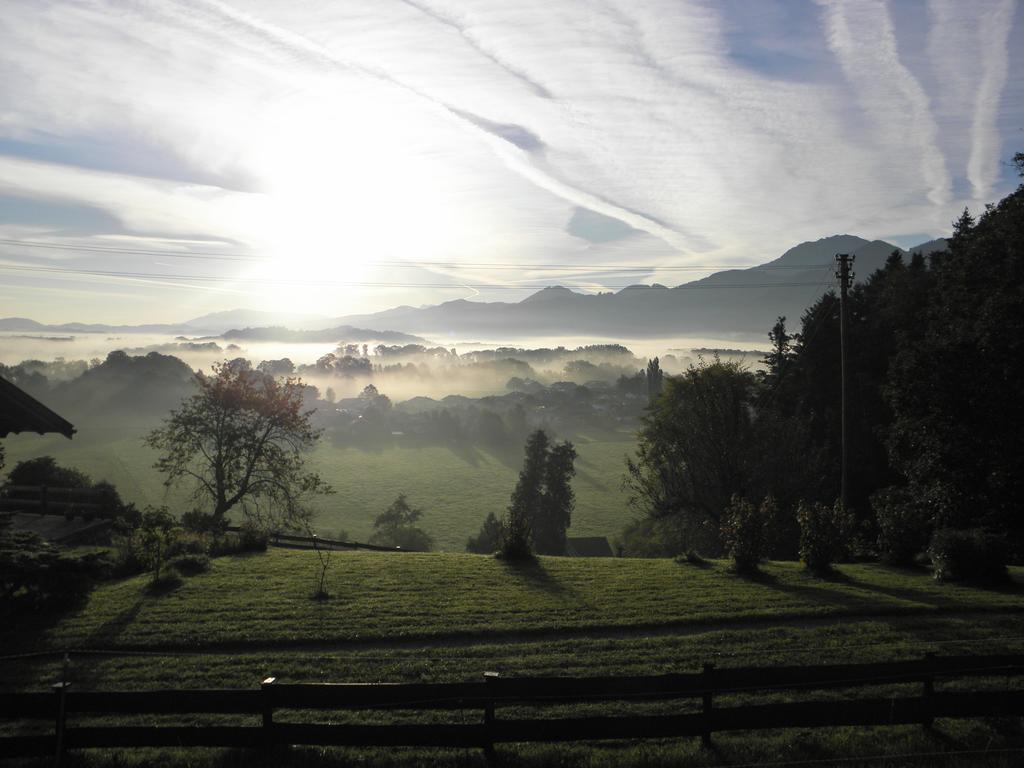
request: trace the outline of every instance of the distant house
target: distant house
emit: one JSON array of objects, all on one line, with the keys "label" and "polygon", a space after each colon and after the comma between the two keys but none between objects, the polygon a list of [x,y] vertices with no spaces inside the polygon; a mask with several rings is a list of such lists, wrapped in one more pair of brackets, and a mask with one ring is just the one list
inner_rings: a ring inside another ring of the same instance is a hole
[{"label": "distant house", "polygon": [[12,383],[0,377],[0,438],[23,432],[35,432],[40,434],[59,433],[70,439],[76,430],[70,423]]},{"label": "distant house", "polygon": [[613,557],[614,554],[608,540],[604,537],[569,537],[566,542],[566,555],[576,557]]}]

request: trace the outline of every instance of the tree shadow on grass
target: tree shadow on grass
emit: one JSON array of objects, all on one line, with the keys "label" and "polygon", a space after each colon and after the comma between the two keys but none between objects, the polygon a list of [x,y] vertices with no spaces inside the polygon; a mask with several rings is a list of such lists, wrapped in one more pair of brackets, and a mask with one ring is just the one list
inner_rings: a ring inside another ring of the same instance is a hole
[{"label": "tree shadow on grass", "polygon": [[577,469],[576,478],[584,484],[597,490],[606,491],[610,490],[608,484],[594,475],[582,469]]},{"label": "tree shadow on grass", "polygon": [[86,647],[97,647],[111,642],[121,635],[127,626],[134,622],[147,598],[140,595],[131,606],[121,611],[103,623],[89,634],[87,639],[82,645]]},{"label": "tree shadow on grass", "polygon": [[[847,574],[834,570],[823,574],[806,571],[800,573],[798,582],[781,580],[777,575],[761,571],[760,575],[746,578],[767,588],[798,597],[802,600],[814,604],[831,606],[866,615],[876,612],[890,612],[900,606],[892,604],[885,605],[865,594],[852,594],[847,591],[830,588],[828,584],[841,584],[860,588],[866,586],[853,580]],[[911,593],[911,597],[901,597],[919,603],[923,602],[917,593]]]},{"label": "tree shadow on grass", "polygon": [[448,449],[453,455],[465,463],[475,468],[480,465],[481,455],[481,451],[467,442],[455,441],[449,441],[444,443],[444,447]]},{"label": "tree shadow on grass", "polygon": [[[849,583],[859,588],[875,592],[894,598],[928,604],[938,608],[951,608],[962,607],[966,609],[977,607],[973,601],[965,600],[963,595],[927,593],[911,587],[902,587],[877,584],[850,578]],[[977,589],[987,592],[1014,595],[1022,593],[1021,585],[1009,577],[1005,581],[995,582],[960,582],[950,585]],[[878,569],[903,578],[929,578],[926,570],[915,567],[904,567],[888,565],[877,565]]]},{"label": "tree shadow on grass", "polygon": [[507,576],[520,582],[532,589],[546,592],[556,595],[565,595],[572,594],[572,590],[568,588],[561,582],[550,574],[536,558],[531,557],[530,559],[518,560],[499,559]]}]

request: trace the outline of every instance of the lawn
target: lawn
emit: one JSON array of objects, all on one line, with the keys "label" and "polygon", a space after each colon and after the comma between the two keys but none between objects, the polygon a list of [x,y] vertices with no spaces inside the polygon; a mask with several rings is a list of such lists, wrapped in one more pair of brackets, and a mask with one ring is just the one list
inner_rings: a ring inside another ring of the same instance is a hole
[{"label": "lawn", "polygon": [[[456,554],[335,553],[328,574],[330,601],[311,600],[317,556],[307,551],[273,550],[263,554],[216,559],[210,572],[190,578],[177,590],[157,596],[146,593],[144,576],[101,585],[82,607],[49,627],[5,632],[0,638],[7,652],[70,649],[69,675],[79,689],[252,688],[268,675],[285,682],[346,681],[445,681],[478,679],[486,669],[514,675],[654,674],[696,670],[707,660],[721,667],[919,658],[923,654],[1024,652],[1024,569],[1012,569],[1013,582],[1001,591],[935,583],[927,573],[863,564],[840,566],[833,579],[808,576],[796,563],[769,563],[757,580],[738,577],[721,561],[699,566],[662,560],[540,558],[535,565],[513,567],[491,557]],[[701,751],[697,740],[553,746],[504,746],[498,755],[510,765],[698,765],[776,760],[823,760],[829,755],[956,752],[987,748],[986,765],[1011,765],[1024,741],[1019,719],[1013,722],[941,721],[931,734],[917,727],[780,731],[716,736],[714,752]],[[481,764],[474,751],[368,750],[295,750],[273,757],[223,750],[153,750],[85,753],[81,764],[103,766],[149,764],[228,766],[254,764]],[[39,690],[62,674],[59,653],[0,659],[0,688]],[[291,715],[335,721],[387,722],[401,713]],[[575,706],[573,713],[620,714],[621,703]],[[628,706],[665,714],[694,704],[662,702]],[[878,687],[874,695],[908,695],[913,689]],[[202,722],[234,722],[230,716],[211,716]],[[943,764],[971,765],[970,755]],[[937,764],[932,753],[916,765]],[[125,724],[152,720],[124,717]],[[111,722],[99,716],[79,722]],[[815,695],[842,698],[841,691]],[[744,701],[740,694],[724,704]]]},{"label": "lawn", "polygon": [[512,635],[529,637],[627,628],[655,631],[668,627],[740,626],[752,622],[790,622],[835,617],[951,615],[997,613],[1014,615],[1024,608],[1020,590],[1024,572],[1015,568],[1012,588],[996,591],[937,583],[926,573],[865,564],[844,565],[829,581],[810,576],[796,562],[767,563],[760,578],[752,580],[734,575],[722,561],[702,567],[666,560],[542,558],[529,565],[511,565],[492,557],[461,554],[335,552],[326,578],[331,600],[321,603],[309,598],[316,582],[317,558],[311,551],[272,550],[265,554],[215,559],[210,572],[187,579],[179,589],[162,596],[147,596],[144,576],[99,586],[83,608],[31,641],[37,647],[201,648],[227,644],[264,644],[329,643],[401,638],[476,639]]},{"label": "lawn", "polygon": [[[467,537],[476,534],[488,512],[503,513],[521,468],[522,452],[499,456],[485,450],[471,448],[457,452],[445,447],[404,447],[394,445],[376,450],[336,447],[324,442],[311,456],[311,464],[337,492],[316,502],[315,527],[330,537],[344,530],[355,540],[366,541],[372,533],[372,521],[401,493],[407,494],[412,505],[425,509],[421,526],[435,538],[435,547],[449,551],[463,551]],[[98,428],[90,427],[90,433],[70,440],[57,436],[21,436],[6,443],[8,468],[23,459],[49,454],[62,464],[80,469],[96,480],[107,479],[118,487],[124,498],[141,506],[167,504],[177,513],[191,506],[184,489],[166,489],[153,465],[157,455],[142,444],[143,427],[129,434],[113,428],[106,435]],[[623,456],[634,449],[634,442],[625,435],[618,439],[580,439],[575,442],[579,456],[574,484],[578,502],[569,535],[614,537],[632,519],[620,486],[624,468]]]}]

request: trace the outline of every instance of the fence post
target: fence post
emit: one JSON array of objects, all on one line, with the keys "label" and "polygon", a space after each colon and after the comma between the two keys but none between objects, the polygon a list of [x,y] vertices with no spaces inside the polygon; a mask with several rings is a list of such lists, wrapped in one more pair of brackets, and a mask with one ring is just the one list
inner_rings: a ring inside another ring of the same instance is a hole
[{"label": "fence post", "polygon": [[713,710],[713,699],[712,695],[713,687],[713,672],[715,667],[715,663],[704,663],[702,672],[703,676],[702,708],[703,718],[703,727],[701,737],[702,747],[711,747],[711,741]]},{"label": "fence post", "polygon": [[494,686],[500,675],[497,671],[484,671],[484,677],[487,693],[487,697],[485,701],[484,712],[485,740],[484,751],[485,758],[489,764],[495,757],[493,737],[493,725],[495,718],[495,703]]},{"label": "fence post", "polygon": [[936,656],[935,652],[926,652],[924,659],[925,673],[923,678],[922,697],[923,708],[924,714],[922,722],[923,727],[928,730],[932,729],[934,721],[934,677],[936,665],[935,660]]},{"label": "fence post", "polygon": [[72,685],[66,680],[62,680],[58,683],[54,683],[51,687],[56,695],[56,718],[53,726],[54,738],[53,765],[59,767],[63,759],[63,735],[68,708],[68,689]]},{"label": "fence post", "polygon": [[263,730],[262,734],[265,745],[270,745],[273,740],[273,712],[272,687],[276,680],[276,677],[267,677],[261,682],[260,686],[262,694],[262,726]]}]

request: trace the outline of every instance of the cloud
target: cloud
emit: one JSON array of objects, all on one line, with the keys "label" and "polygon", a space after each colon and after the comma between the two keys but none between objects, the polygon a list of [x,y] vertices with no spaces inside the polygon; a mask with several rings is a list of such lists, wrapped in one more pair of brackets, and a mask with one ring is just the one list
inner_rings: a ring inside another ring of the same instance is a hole
[{"label": "cloud", "polygon": [[968,4],[951,0],[930,0],[928,6],[931,23],[928,36],[929,63],[936,74],[936,102],[942,120],[948,151],[959,159],[961,173],[966,176],[976,202],[989,201],[1000,174],[999,163],[1002,144],[998,126],[999,109],[1007,81],[1010,60],[1009,39],[1012,28],[1015,4],[1012,0],[981,0]]},{"label": "cloud", "polygon": [[891,150],[901,149],[910,156],[918,158],[917,172],[926,184],[928,199],[936,205],[947,203],[951,197],[951,180],[943,155],[937,146],[938,128],[930,110],[930,100],[917,79],[901,61],[893,23],[885,3],[880,0],[834,0],[827,3],[827,27],[829,43],[859,98],[860,104],[870,117],[873,129]]},{"label": "cloud", "polygon": [[[228,241],[259,251],[276,251],[292,270],[370,271],[385,283],[388,271],[367,265],[377,259],[429,259],[452,262],[577,263],[570,275],[601,285],[601,264],[635,263],[663,282],[680,282],[667,268],[697,264],[749,264],[773,258],[795,242],[846,231],[872,237],[895,231],[943,235],[959,209],[1008,189],[998,172],[1001,148],[1020,111],[1013,55],[1024,47],[1011,2],[987,0],[983,5],[932,1],[928,17],[879,2],[792,3],[677,0],[420,0],[301,4],[264,0],[235,4],[214,0],[141,0],[113,11],[105,4],[38,0],[7,4],[0,27],[0,194],[32,202],[9,214],[3,232],[40,228],[53,234],[65,218],[79,235],[122,229],[124,234]],[[544,276],[541,270],[502,271],[437,267],[394,278],[501,285]],[[368,309],[398,300],[419,305],[441,293],[384,290],[306,295],[305,301],[358,303]],[[605,283],[619,282],[618,271],[606,270]]]},{"label": "cloud", "polygon": [[974,114],[971,129],[971,150],[967,166],[969,178],[977,200],[986,201],[999,174],[999,156],[1001,144],[996,124],[1000,98],[1005,84],[1009,67],[1008,39],[1013,19],[1014,5],[1013,0],[1003,0],[980,16],[977,44],[979,50],[983,52],[981,80],[977,87]]},{"label": "cloud", "polygon": [[617,219],[608,217],[585,208],[575,208],[566,228],[570,234],[593,243],[602,243],[620,240],[636,233],[635,230]]},{"label": "cloud", "polygon": [[544,148],[544,142],[534,133],[520,125],[510,124],[501,124],[459,109],[451,107],[451,112],[462,119],[467,121],[490,134],[510,143],[518,148],[527,152],[542,152]]},{"label": "cloud", "polygon": [[548,89],[521,70],[507,62],[487,48],[472,32],[470,26],[458,21],[442,12],[432,8],[428,4],[414,0],[400,0],[407,5],[416,9],[436,22],[455,31],[478,53],[520,81],[535,95],[541,98],[551,98],[552,95]]}]

